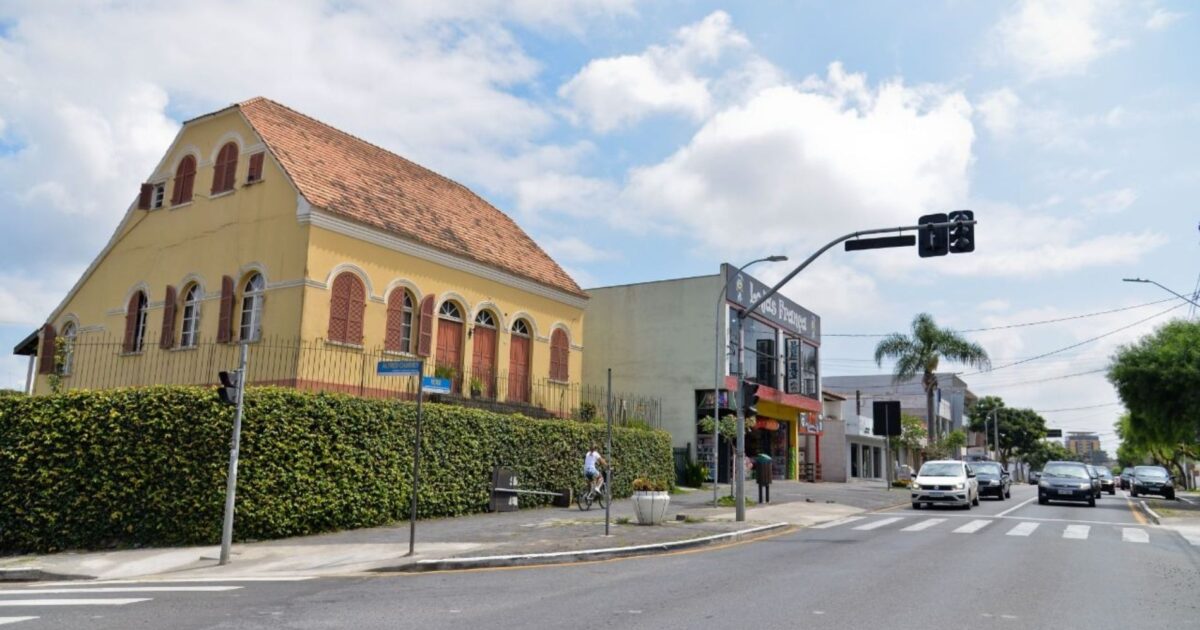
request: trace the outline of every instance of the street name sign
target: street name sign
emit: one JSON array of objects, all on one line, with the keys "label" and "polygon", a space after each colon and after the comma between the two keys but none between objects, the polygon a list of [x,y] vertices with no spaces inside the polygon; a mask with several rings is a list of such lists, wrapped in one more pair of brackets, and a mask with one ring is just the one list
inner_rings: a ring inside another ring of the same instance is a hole
[{"label": "street name sign", "polygon": [[377,364],[377,375],[382,376],[420,376],[422,360],[395,360],[393,361],[379,361]]},{"label": "street name sign", "polygon": [[425,393],[445,394],[450,393],[452,384],[450,379],[431,377],[423,377],[422,386]]}]

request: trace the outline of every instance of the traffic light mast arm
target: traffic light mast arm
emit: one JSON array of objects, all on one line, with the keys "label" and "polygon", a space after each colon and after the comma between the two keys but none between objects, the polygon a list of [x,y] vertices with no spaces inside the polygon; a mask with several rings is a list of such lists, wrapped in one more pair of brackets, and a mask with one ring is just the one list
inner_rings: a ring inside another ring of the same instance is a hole
[{"label": "traffic light mast arm", "polygon": [[792,279],[828,250],[845,241],[864,236],[877,234],[900,233],[908,231],[917,231],[923,228],[949,228],[959,224],[966,225],[976,225],[976,220],[968,221],[949,221],[941,223],[875,229],[859,231],[847,234],[831,241],[816,251],[770,289],[758,300],[748,308],[742,311],[740,318],[746,318],[758,309],[758,307],[775,294]]}]

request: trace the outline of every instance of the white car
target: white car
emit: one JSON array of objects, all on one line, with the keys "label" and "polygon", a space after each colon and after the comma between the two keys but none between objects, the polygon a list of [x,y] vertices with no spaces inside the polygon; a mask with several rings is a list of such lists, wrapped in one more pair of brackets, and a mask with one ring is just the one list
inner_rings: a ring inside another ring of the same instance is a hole
[{"label": "white car", "polygon": [[974,505],[979,506],[979,495],[978,484],[975,473],[967,463],[955,460],[939,460],[924,463],[911,486],[911,499],[913,509],[920,509],[923,504],[944,504],[960,506],[968,510]]}]

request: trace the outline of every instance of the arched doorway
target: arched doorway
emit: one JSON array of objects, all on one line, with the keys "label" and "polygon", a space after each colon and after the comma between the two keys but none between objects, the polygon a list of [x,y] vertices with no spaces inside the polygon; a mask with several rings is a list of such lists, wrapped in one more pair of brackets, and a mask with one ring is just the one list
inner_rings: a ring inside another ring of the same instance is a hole
[{"label": "arched doorway", "polygon": [[472,379],[479,379],[480,394],[485,398],[492,399],[496,398],[496,369],[497,323],[496,317],[491,311],[481,310],[477,315],[474,323],[473,334]]},{"label": "arched doorway", "polygon": [[447,300],[439,308],[438,317],[437,344],[435,358],[435,364],[437,368],[449,369],[453,371],[451,388],[453,392],[461,392],[462,381],[463,339],[463,322],[462,309],[454,302]]},{"label": "arched doorway", "polygon": [[531,329],[527,321],[523,319],[517,319],[513,324],[511,333],[509,367],[507,400],[513,402],[529,403],[530,398],[530,369],[531,347]]}]

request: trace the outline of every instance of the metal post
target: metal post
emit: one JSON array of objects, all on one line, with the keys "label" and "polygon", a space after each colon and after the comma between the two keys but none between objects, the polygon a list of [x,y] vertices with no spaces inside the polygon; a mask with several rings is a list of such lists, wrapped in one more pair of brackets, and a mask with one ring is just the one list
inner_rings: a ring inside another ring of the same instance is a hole
[{"label": "metal post", "polygon": [[993,422],[992,422],[994,433],[994,445],[996,452],[996,460],[1000,461],[1000,446],[998,434],[998,420],[997,409],[992,409]]},{"label": "metal post", "polygon": [[716,351],[716,363],[714,389],[713,410],[714,427],[713,432],[712,465],[711,469],[713,477],[713,506],[718,507],[720,430],[719,426],[720,416],[719,393],[721,389],[723,372],[722,365],[724,354],[721,347],[728,348],[728,343],[722,343],[723,337],[722,326],[726,309],[726,293],[728,289],[728,277],[724,277],[722,285],[722,290],[718,304],[717,310],[715,339]]},{"label": "metal post", "polygon": [[222,540],[219,561],[219,565],[225,565],[229,563],[231,551],[240,440],[240,433],[243,415],[243,405],[248,357],[248,343],[244,342],[240,344],[240,355],[239,366],[237,370],[237,401],[231,442],[231,446],[227,478],[227,484],[222,532]]},{"label": "metal post", "polygon": [[605,470],[605,494],[606,498],[605,507],[605,537],[610,535],[611,480],[612,462],[612,370],[608,367],[607,374],[607,390],[606,399],[607,413],[607,432],[606,461],[608,464]]},{"label": "metal post", "polygon": [[410,507],[410,536],[408,556],[415,556],[415,540],[418,502],[419,476],[419,467],[423,405],[424,360],[422,360],[418,378],[417,399],[417,416],[415,430],[413,457],[413,476]]},{"label": "metal post", "polygon": [[746,321],[743,311],[738,320],[738,339],[736,349],[736,353],[738,368],[738,380],[737,389],[739,393],[737,405],[735,475],[736,479],[736,513],[735,517],[738,522],[745,521],[745,495],[744,491],[745,473],[744,461],[745,455],[745,430],[746,422],[744,401],[741,395],[741,385],[744,372],[744,330]]}]

